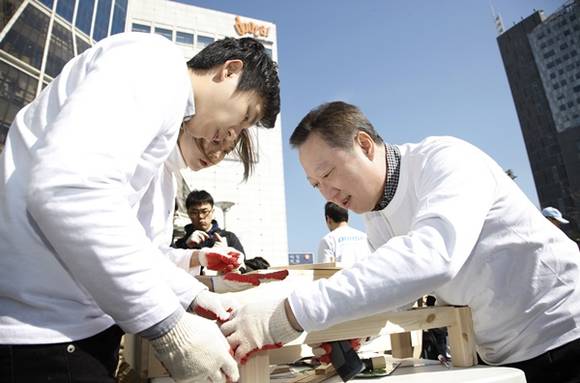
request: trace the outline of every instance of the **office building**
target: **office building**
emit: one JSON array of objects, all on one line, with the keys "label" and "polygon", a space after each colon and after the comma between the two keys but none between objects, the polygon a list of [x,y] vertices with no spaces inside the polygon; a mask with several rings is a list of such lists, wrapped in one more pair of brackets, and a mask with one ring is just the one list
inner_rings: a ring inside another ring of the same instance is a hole
[{"label": "office building", "polygon": [[578,232],[580,220],[580,1],[576,0],[568,2],[547,18],[542,11],[536,11],[504,32],[500,25],[498,42],[523,135],[541,207],[552,206],[558,208],[573,223],[566,229]]},{"label": "office building", "polygon": [[[2,0],[8,4],[0,10],[0,99],[0,142],[3,143],[7,131],[18,110],[33,99],[60,71],[67,61],[106,36],[125,31],[160,34],[172,41],[182,49],[185,61],[215,40],[225,37],[254,37],[262,42],[273,59],[277,62],[276,26],[269,22],[202,8],[175,1],[159,0]],[[215,215],[221,226],[236,233],[243,245],[249,258],[261,255],[274,265],[288,264],[281,123],[279,117],[275,129],[251,129],[255,146],[258,150],[255,172],[246,183],[242,183],[243,165],[234,158],[227,158],[219,165],[196,173],[187,171],[180,183],[180,204],[183,211],[183,200],[191,189],[205,189],[212,194],[216,203]]]}]

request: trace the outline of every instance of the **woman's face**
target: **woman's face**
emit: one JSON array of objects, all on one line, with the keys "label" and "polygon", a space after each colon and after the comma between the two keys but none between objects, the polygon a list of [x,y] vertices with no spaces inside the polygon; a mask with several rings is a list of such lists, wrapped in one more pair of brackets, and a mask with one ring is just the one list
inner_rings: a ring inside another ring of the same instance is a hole
[{"label": "woman's face", "polygon": [[196,171],[215,165],[222,161],[228,153],[232,151],[237,144],[238,138],[228,137],[219,141],[210,141],[204,138],[198,138],[190,136],[186,131],[182,130],[179,135],[178,142],[183,158],[186,164],[191,170]]}]

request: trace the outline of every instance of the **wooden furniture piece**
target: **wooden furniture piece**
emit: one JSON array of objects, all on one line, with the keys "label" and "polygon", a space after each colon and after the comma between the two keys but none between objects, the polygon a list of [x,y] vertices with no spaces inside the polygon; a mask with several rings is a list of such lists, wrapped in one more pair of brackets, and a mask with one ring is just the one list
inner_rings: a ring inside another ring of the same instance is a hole
[{"label": "wooden furniture piece", "polygon": [[[306,334],[284,346],[290,346],[298,344],[313,344],[331,341],[389,334],[403,333],[416,330],[447,327],[451,355],[454,367],[469,367],[477,364],[473,331],[470,309],[466,307],[439,306],[406,311],[377,314],[366,318],[343,323],[324,330]],[[252,356],[245,365],[240,366],[241,383],[269,383],[269,351],[263,351]]]}]

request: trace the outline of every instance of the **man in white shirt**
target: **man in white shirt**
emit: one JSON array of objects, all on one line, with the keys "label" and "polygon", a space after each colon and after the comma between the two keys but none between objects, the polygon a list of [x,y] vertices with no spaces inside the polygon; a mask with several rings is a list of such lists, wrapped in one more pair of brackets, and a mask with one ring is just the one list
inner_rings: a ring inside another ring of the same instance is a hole
[{"label": "man in white shirt", "polygon": [[[108,37],[67,63],[58,77],[44,89],[40,96],[18,113],[8,133],[5,149],[0,158],[0,367],[0,380],[27,381],[112,382],[121,328],[126,332],[137,333],[150,340],[158,357],[176,380],[236,380],[239,374],[228,345],[215,323],[188,311],[204,312],[227,320],[226,303],[176,264],[188,263],[194,252],[181,257],[169,252],[170,229],[175,195],[174,174],[186,167],[197,170],[216,162],[255,124],[272,128],[279,110],[279,85],[277,69],[262,44],[251,38],[218,40],[185,64],[180,48],[158,34],[128,33]],[[204,266],[226,271],[237,266],[240,253],[232,249],[195,249],[195,255]],[[238,146],[248,175],[251,164],[251,146]]]},{"label": "man in white shirt", "polygon": [[326,199],[355,212],[364,214],[369,242],[373,252],[367,259],[324,279],[299,287],[286,299],[247,305],[235,313],[233,319],[220,326],[239,360],[244,360],[251,351],[283,344],[299,335],[301,330],[312,331],[326,328],[338,323],[398,308],[428,293],[435,295],[440,302],[455,305],[466,305],[471,308],[478,355],[488,364],[513,366],[524,370],[528,383],[547,382],[580,382],[580,255],[574,242],[543,217],[518,187],[489,156],[466,142],[450,137],[430,137],[417,144],[391,145],[385,143],[359,109],[343,102],[331,102],[314,109],[301,122],[291,136],[290,143],[296,147],[308,180]]},{"label": "man in white shirt", "polygon": [[325,203],[325,221],[330,232],[321,239],[315,263],[325,263],[336,262],[342,267],[348,267],[369,254],[366,234],[349,226],[348,223],[348,210],[341,207],[332,202]]}]

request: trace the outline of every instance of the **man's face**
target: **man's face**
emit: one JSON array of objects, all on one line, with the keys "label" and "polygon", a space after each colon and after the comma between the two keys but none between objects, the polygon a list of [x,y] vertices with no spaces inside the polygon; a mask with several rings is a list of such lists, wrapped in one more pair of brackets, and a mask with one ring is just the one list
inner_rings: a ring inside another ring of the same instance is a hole
[{"label": "man's face", "polygon": [[208,203],[203,203],[199,204],[195,204],[190,207],[187,212],[190,219],[195,230],[202,230],[207,232],[211,229],[214,209],[212,205]]},{"label": "man's face", "polygon": [[307,139],[299,148],[299,158],[308,180],[312,186],[317,188],[326,200],[358,213],[371,211],[382,194],[384,184],[385,174],[372,160],[373,156],[368,154],[368,145],[374,145],[373,141],[361,143],[356,137],[353,142],[353,146],[351,150],[332,148],[317,133],[311,133]]},{"label": "man's face", "polygon": [[214,71],[210,73],[211,81],[205,81],[203,86],[198,89],[194,89],[195,105],[195,115],[184,124],[184,128],[192,137],[203,138],[210,142],[218,144],[225,139],[235,140],[242,130],[254,126],[263,116],[263,101],[256,92],[244,91],[236,91],[243,69],[243,63],[239,60],[229,60]]}]

